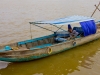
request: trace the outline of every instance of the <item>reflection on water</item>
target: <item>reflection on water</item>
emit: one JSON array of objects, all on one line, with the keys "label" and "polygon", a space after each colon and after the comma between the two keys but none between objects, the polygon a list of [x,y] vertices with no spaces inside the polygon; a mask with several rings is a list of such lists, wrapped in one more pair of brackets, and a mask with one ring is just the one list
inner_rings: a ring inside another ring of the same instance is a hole
[{"label": "reflection on water", "polygon": [[[86,45],[79,46],[75,48],[69,50],[55,55],[44,58],[38,60],[26,62],[16,63],[11,63],[7,66],[9,67],[2,68],[0,71],[0,74],[3,75],[11,74],[12,75],[79,75],[81,74],[77,74],[81,72],[82,74],[80,75],[82,75],[86,74],[84,72],[85,69],[87,73],[86,75],[89,75],[90,72],[90,74],[91,75],[92,75],[96,74],[94,72],[97,71],[98,72],[96,68],[99,68],[100,68],[100,64],[96,61],[99,60],[99,57],[95,59],[96,54],[97,55],[100,56],[99,53],[100,55],[100,51],[98,50],[100,47],[98,44],[100,44],[100,39],[99,39],[97,40],[96,40],[90,43],[84,44]],[[95,66],[93,67],[93,65],[98,65],[97,64],[97,62],[99,66],[95,67]],[[93,72],[92,69],[93,68],[95,68],[95,70]],[[83,72],[81,71],[82,69],[83,71]],[[90,71],[88,72],[87,72],[88,70]]]},{"label": "reflection on water", "polygon": [[6,68],[8,66],[9,62],[6,62],[0,61],[0,69]]}]

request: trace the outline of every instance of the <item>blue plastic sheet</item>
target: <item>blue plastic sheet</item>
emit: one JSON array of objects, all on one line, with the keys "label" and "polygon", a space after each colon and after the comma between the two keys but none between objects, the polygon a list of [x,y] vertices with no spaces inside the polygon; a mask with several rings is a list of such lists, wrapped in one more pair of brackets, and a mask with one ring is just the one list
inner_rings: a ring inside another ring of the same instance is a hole
[{"label": "blue plastic sheet", "polygon": [[60,18],[55,20],[46,21],[42,21],[30,22],[30,24],[50,24],[53,25],[51,24],[58,25],[65,25],[70,24],[75,22],[76,23],[82,22],[85,21],[93,20],[93,18],[84,16],[75,15],[73,16],[68,16],[64,18]]},{"label": "blue plastic sheet", "polygon": [[88,21],[80,22],[80,24],[84,32],[84,36],[89,36],[87,35],[95,34],[97,29],[96,25],[94,21],[95,20],[92,20]]}]

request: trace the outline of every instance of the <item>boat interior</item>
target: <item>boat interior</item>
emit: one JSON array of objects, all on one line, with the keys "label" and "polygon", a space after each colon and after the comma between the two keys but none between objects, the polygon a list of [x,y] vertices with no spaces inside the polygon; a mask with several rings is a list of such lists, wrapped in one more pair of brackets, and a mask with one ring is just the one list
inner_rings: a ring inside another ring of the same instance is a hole
[{"label": "boat interior", "polygon": [[[34,50],[35,49],[47,47],[52,45],[67,41],[70,41],[70,39],[68,39],[70,36],[68,32],[69,31],[60,31],[56,32],[53,32],[55,33],[50,35],[39,37],[40,38],[36,38],[28,40],[18,42],[6,45],[2,46],[0,46],[0,52],[2,52],[12,50]],[[80,34],[77,38],[83,37],[83,33],[84,35],[82,28],[80,27],[74,27],[73,30],[75,30]],[[60,38],[56,40],[57,37],[58,37]]]},{"label": "boat interior", "polygon": [[[71,39],[70,40],[68,39],[70,36],[68,32],[69,31],[60,31],[58,32],[53,32],[55,33],[50,35],[39,37],[40,38],[36,38],[28,40],[18,42],[6,45],[2,46],[0,46],[0,52],[2,52],[14,50],[31,50],[43,48],[56,44],[61,43],[66,41],[70,41]],[[84,33],[81,27],[73,27],[73,30],[75,30],[80,34],[75,38],[79,38],[84,37]],[[97,25],[97,32],[100,32],[100,23],[98,24]],[[60,37],[60,39],[56,40],[57,37]]]}]

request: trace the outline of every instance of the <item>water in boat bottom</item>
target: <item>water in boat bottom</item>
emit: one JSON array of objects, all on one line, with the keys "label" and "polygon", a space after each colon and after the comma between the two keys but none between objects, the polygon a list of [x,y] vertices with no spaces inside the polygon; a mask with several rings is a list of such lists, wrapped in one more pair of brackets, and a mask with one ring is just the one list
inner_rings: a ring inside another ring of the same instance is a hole
[{"label": "water in boat bottom", "polygon": [[26,62],[14,63],[0,62],[0,75],[99,75],[100,71],[99,73],[100,67],[100,58],[99,60],[100,54],[100,39],[96,40],[91,42],[77,47],[61,53],[54,55],[44,58],[33,61]]}]

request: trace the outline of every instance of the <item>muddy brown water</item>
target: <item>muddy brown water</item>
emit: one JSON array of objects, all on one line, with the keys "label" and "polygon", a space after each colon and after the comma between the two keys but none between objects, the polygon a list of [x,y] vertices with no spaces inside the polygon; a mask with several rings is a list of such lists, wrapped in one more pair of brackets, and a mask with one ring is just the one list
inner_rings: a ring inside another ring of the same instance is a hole
[{"label": "muddy brown water", "polygon": [[[91,15],[94,10],[95,9],[94,4],[98,4],[99,0],[57,0],[15,0],[4,0],[0,2],[0,45],[11,43],[23,40],[30,39],[30,27],[29,22],[31,22],[41,20],[51,20],[59,18],[62,18],[66,16],[76,15],[91,16]],[[0,75],[99,75],[100,71],[100,58],[99,60],[100,54],[100,39],[99,39],[92,42],[77,47],[61,53],[44,58],[38,60],[26,62],[18,63],[11,63],[0,61]],[[34,26],[32,26],[32,34],[33,38],[38,37],[44,35],[51,34],[52,32],[44,30]],[[93,17],[97,20],[100,20],[100,16],[99,18],[100,12],[97,10]],[[58,30],[55,28],[47,25],[46,27],[53,30]],[[65,28],[66,30],[66,27],[62,27]]]}]

